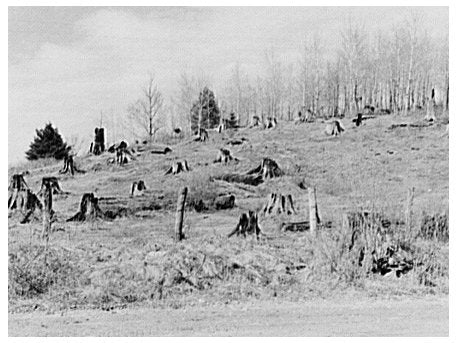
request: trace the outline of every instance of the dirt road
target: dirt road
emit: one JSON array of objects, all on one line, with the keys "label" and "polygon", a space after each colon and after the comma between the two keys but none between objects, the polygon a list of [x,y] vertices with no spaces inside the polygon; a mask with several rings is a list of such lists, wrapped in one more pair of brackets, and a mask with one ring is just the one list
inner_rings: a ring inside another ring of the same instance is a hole
[{"label": "dirt road", "polygon": [[40,313],[16,314],[9,314],[9,336],[16,336],[387,336],[449,336],[449,306],[447,297],[433,297],[424,299],[392,300],[348,299],[336,301],[320,300],[293,303],[287,302],[254,302],[247,304],[216,306],[192,307],[181,309],[154,309],[148,308],[119,310],[111,312],[93,311],[71,311],[64,314],[45,315]]}]

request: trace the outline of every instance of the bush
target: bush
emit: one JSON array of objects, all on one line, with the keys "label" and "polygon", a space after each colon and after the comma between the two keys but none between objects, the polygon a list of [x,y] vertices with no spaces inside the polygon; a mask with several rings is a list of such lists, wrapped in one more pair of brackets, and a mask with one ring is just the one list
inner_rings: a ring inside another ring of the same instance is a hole
[{"label": "bush", "polygon": [[57,129],[53,127],[51,123],[47,123],[44,129],[37,129],[36,132],[37,135],[34,140],[30,145],[30,149],[26,153],[26,158],[29,160],[34,160],[51,157],[59,160],[64,158],[68,153],[70,149],[67,145],[63,140]]}]

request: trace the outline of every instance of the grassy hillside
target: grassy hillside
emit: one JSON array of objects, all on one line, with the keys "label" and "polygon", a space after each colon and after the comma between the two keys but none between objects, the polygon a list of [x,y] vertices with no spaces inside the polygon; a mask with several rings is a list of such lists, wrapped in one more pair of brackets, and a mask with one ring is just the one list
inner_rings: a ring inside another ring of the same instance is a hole
[{"label": "grassy hillside", "polygon": [[[33,190],[38,192],[42,176],[60,176],[61,189],[71,194],[56,196],[54,202],[57,220],[53,226],[46,268],[38,236],[32,234],[41,227],[39,220],[25,225],[19,225],[17,215],[12,214],[9,220],[10,283],[9,292],[10,309],[92,307],[123,306],[128,303],[150,302],[156,305],[179,306],[206,301],[229,301],[253,297],[301,297],[328,296],[337,292],[361,291],[365,294],[382,296],[387,295],[438,292],[448,292],[448,244],[413,239],[409,241],[415,254],[434,266],[427,282],[423,282],[424,264],[399,279],[362,274],[356,266],[343,264],[349,259],[341,244],[347,238],[341,228],[342,215],[348,211],[373,208],[392,219],[404,217],[405,201],[408,189],[415,187],[414,212],[414,228],[418,231],[423,214],[448,213],[449,171],[449,149],[445,126],[439,123],[427,128],[388,128],[392,123],[420,121],[422,114],[409,116],[383,116],[365,121],[363,126],[357,128],[347,119],[342,121],[347,129],[341,137],[324,136],[324,123],[298,124],[283,122],[274,130],[245,129],[210,134],[210,141],[205,143],[177,141],[170,145],[173,153],[165,155],[155,155],[146,151],[125,166],[106,165],[107,155],[75,158],[76,166],[88,172],[71,177],[58,175],[60,164],[38,166],[26,165],[9,169],[9,174],[29,170],[26,181]],[[271,192],[291,193],[296,203],[297,214],[287,220],[308,219],[307,191],[296,186],[300,181],[316,187],[319,210],[322,219],[332,221],[335,226],[316,238],[304,233],[280,233],[277,227],[284,217],[260,218],[260,226],[269,237],[258,242],[225,236],[237,225],[239,215],[249,209],[261,209]],[[153,199],[161,208],[114,220],[79,224],[65,222],[77,209],[82,193],[93,192],[100,197],[128,198],[132,181],[144,180],[148,189],[144,196]],[[188,239],[178,245],[173,242],[174,209],[178,190],[185,185],[189,187],[189,203],[229,193],[236,196],[236,208],[228,210],[197,213],[190,208],[186,212],[184,225]],[[265,156],[274,159],[285,172],[285,176],[266,181],[257,187],[217,181],[214,177],[227,172],[244,172],[255,167]],[[191,171],[175,176],[163,174],[175,159],[187,159]],[[224,165],[212,163],[220,147],[229,148],[238,161]],[[244,144],[233,147],[225,145],[230,138],[247,138]]]}]

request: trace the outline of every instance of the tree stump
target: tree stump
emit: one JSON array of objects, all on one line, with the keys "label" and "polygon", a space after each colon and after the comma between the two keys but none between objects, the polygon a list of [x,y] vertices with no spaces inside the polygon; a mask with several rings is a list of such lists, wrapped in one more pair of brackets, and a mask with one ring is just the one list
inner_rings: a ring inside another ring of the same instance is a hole
[{"label": "tree stump", "polygon": [[131,195],[132,197],[137,196],[141,196],[143,195],[146,188],[145,184],[143,180],[139,180],[137,183],[136,181],[132,183],[131,191]]},{"label": "tree stump", "polygon": [[168,147],[166,147],[162,150],[155,150],[155,149],[150,151],[151,154],[161,154],[165,155],[173,151],[172,150],[172,149]]},{"label": "tree stump", "polygon": [[233,195],[229,195],[225,196],[219,196],[219,197],[215,199],[214,204],[215,209],[218,210],[230,209],[234,207],[235,205],[235,196]]},{"label": "tree stump", "polygon": [[18,198],[22,197],[25,191],[27,191],[29,188],[27,184],[24,179],[24,175],[22,174],[14,174],[11,178],[8,188],[8,209],[11,210],[16,208],[20,208],[20,206],[18,206]]},{"label": "tree stump", "polygon": [[104,128],[95,128],[95,135],[94,142],[91,143],[90,150],[89,152],[95,155],[99,155],[103,153],[105,150],[105,145]]},{"label": "tree stump", "polygon": [[261,123],[261,121],[259,117],[257,116],[253,116],[251,122],[250,126],[248,127],[252,128],[255,127],[259,127]]},{"label": "tree stump", "polygon": [[208,140],[209,138],[209,136],[207,130],[200,128],[197,134],[197,135],[194,139],[194,141],[204,142]]},{"label": "tree stump", "polygon": [[277,125],[277,120],[276,118],[268,117],[264,127],[267,129],[274,129]]},{"label": "tree stump", "polygon": [[173,162],[172,166],[166,171],[165,175],[171,174],[174,175],[178,174],[182,172],[188,172],[190,169],[186,160],[182,160],[184,161],[177,161]]},{"label": "tree stump", "polygon": [[262,232],[258,224],[258,218],[257,213],[253,211],[249,211],[248,213],[244,213],[240,216],[239,221],[235,228],[228,236],[228,238],[236,234],[237,236],[241,235],[245,237],[249,234],[255,234],[257,240]]},{"label": "tree stump", "polygon": [[335,137],[339,135],[343,132],[345,131],[345,129],[341,122],[342,121],[336,120],[326,124],[325,132],[326,134],[331,136],[335,136]]},{"label": "tree stump", "polygon": [[93,193],[85,193],[82,197],[80,202],[79,211],[73,216],[66,221],[71,223],[72,221],[81,222],[85,221],[94,220],[97,218],[105,218],[103,211],[99,207],[98,203],[99,199],[95,197]]},{"label": "tree stump", "polygon": [[260,174],[264,180],[265,179],[277,177],[284,175],[283,171],[279,168],[278,164],[273,160],[269,158],[264,158],[259,166],[247,172],[247,175]]},{"label": "tree stump", "polygon": [[296,214],[296,211],[294,207],[292,195],[291,194],[285,195],[281,194],[271,193],[269,199],[267,203],[262,210],[265,215],[273,214],[274,215],[285,214],[289,215]]},{"label": "tree stump", "polygon": [[60,170],[59,171],[60,174],[71,173],[69,174],[74,175],[75,172],[80,173],[85,173],[85,171],[78,169],[74,164],[73,156],[71,155],[66,155],[64,158],[64,164],[62,169]]},{"label": "tree stump", "polygon": [[219,149],[217,157],[213,162],[214,163],[221,163],[226,164],[231,161],[234,160],[238,160],[232,156],[230,150],[224,148],[220,148],[222,149]]},{"label": "tree stump", "polygon": [[49,177],[44,177],[43,176],[41,185],[40,190],[38,193],[38,195],[42,195],[44,191],[44,189],[47,187],[48,183],[50,187],[53,194],[63,194],[66,192],[63,192],[59,184],[58,178],[56,177],[51,176]]}]

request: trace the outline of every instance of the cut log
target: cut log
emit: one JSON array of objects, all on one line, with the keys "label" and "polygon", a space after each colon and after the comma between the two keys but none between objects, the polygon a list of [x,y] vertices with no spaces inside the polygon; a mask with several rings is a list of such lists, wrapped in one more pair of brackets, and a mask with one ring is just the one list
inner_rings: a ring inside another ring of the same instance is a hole
[{"label": "cut log", "polygon": [[69,222],[75,221],[80,222],[94,220],[98,218],[104,219],[105,215],[103,211],[99,208],[99,198],[95,197],[93,193],[85,193],[82,197],[80,202],[79,211],[73,216],[66,221]]},{"label": "cut log", "polygon": [[239,221],[235,228],[228,236],[229,238],[236,234],[237,236],[241,235],[245,237],[249,234],[255,234],[257,240],[262,233],[258,223],[258,218],[257,213],[253,211],[249,211],[248,213],[244,213],[240,216]]},{"label": "cut log", "polygon": [[247,175],[259,174],[264,179],[272,178],[277,177],[284,175],[283,171],[279,168],[278,164],[273,160],[269,158],[264,158],[259,166],[247,172]]},{"label": "cut log", "polygon": [[232,156],[230,150],[222,148],[221,147],[218,151],[218,153],[217,158],[212,162],[215,163],[221,163],[226,164],[231,161],[234,160],[236,161],[237,159]]},{"label": "cut log", "polygon": [[227,143],[225,144],[234,146],[237,145],[241,145],[245,142],[249,140],[243,137],[239,138],[241,139],[234,139],[227,141]]},{"label": "cut log", "polygon": [[[305,220],[306,221],[292,222],[282,222],[279,226],[279,230],[283,232],[289,231],[290,232],[301,232],[310,230],[310,225],[309,221]],[[332,227],[332,223],[331,221],[327,221],[321,225],[321,227],[326,228],[330,228]]]},{"label": "cut log", "polygon": [[267,203],[262,210],[265,215],[273,214],[274,215],[285,214],[289,215],[296,214],[296,211],[294,207],[292,195],[290,194],[286,195],[271,193],[269,199]]},{"label": "cut log", "polygon": [[145,184],[143,180],[139,180],[137,183],[136,181],[132,183],[131,191],[131,195],[132,197],[137,196],[141,196],[143,195],[146,188]]},{"label": "cut log", "polygon": [[175,175],[181,172],[188,172],[190,169],[186,160],[182,160],[184,161],[177,161],[173,162],[172,166],[166,171],[165,175],[166,175],[170,174]]},{"label": "cut log", "polygon": [[151,150],[150,154],[161,154],[165,155],[173,151],[172,150],[172,149],[168,147],[166,147],[162,150]]}]

